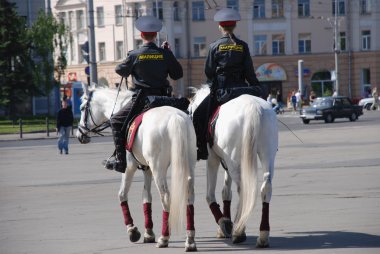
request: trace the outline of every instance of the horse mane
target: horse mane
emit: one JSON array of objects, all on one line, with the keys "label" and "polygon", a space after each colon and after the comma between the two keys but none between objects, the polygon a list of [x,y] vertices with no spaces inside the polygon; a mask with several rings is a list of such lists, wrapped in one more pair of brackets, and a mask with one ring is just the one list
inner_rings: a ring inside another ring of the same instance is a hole
[{"label": "horse mane", "polygon": [[[91,87],[84,90],[84,94],[81,98],[82,103],[81,108],[87,102],[89,94],[92,92],[92,99],[91,101],[93,105],[93,110],[95,111],[99,110],[104,111],[102,112],[110,118],[111,114],[116,112],[122,108],[126,103],[132,99],[132,97],[135,93],[134,91],[126,90],[111,89],[107,87]],[[105,110],[100,110],[103,108]]]}]

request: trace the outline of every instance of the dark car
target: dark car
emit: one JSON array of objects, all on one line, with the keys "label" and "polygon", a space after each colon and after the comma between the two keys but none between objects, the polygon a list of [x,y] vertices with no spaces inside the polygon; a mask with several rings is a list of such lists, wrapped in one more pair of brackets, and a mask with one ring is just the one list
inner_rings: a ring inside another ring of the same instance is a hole
[{"label": "dark car", "polygon": [[347,118],[351,121],[357,120],[359,116],[363,114],[363,107],[356,105],[354,105],[348,97],[340,96],[335,97],[318,97],[314,102],[309,108],[304,108],[300,116],[304,124],[309,124],[310,120],[323,120],[327,123],[331,123],[337,118]]}]

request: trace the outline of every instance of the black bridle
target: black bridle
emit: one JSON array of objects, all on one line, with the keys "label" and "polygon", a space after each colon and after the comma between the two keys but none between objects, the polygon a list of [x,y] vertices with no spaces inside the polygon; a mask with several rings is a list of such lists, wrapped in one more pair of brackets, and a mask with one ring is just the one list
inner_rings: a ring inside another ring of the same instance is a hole
[{"label": "black bridle", "polygon": [[[99,125],[95,123],[91,109],[90,104],[93,95],[93,91],[90,91],[87,102],[86,103],[84,109],[84,126],[79,124],[78,127],[79,132],[84,136],[88,138],[91,138],[86,134],[91,133],[93,133],[101,136],[105,136],[101,133],[104,129],[110,127],[110,121],[108,120],[104,122]],[[89,121],[89,117],[95,126],[95,127],[90,129],[88,126]]]}]

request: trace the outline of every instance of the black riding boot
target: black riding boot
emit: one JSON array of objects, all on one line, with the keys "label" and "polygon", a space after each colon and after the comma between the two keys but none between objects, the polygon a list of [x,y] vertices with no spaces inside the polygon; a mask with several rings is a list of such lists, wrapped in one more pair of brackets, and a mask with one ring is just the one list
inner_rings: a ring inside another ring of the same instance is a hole
[{"label": "black riding boot", "polygon": [[116,152],[116,156],[115,154],[114,160],[110,160],[110,159],[105,162],[105,168],[110,169],[108,170],[113,170],[117,171],[121,173],[125,173],[126,167],[126,160],[125,139],[125,134],[120,131],[112,129],[113,135],[113,136]]}]

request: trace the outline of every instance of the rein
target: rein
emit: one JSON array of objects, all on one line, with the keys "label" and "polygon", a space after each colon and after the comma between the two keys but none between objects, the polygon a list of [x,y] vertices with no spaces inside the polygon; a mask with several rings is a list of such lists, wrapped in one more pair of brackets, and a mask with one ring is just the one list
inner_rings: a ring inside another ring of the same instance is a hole
[{"label": "rein", "polygon": [[[93,91],[91,91],[89,95],[89,97],[86,103],[85,108],[84,126],[80,125],[79,124],[78,129],[83,136],[88,137],[90,136],[86,135],[90,132],[101,136],[105,136],[100,132],[107,128],[110,127],[110,121],[108,120],[104,122],[99,125],[96,124],[94,120],[92,112],[90,107],[90,103],[92,99]],[[90,129],[88,127],[89,117],[95,126],[95,127]]]},{"label": "rein", "polygon": [[[78,127],[79,130],[82,135],[88,138],[90,137],[86,134],[92,132],[93,133],[102,136],[104,136],[101,132],[105,129],[111,126],[110,124],[110,120],[108,120],[99,125],[96,124],[93,117],[90,106],[90,103],[92,99],[93,93],[93,91],[90,91],[89,97],[86,103],[85,108],[84,126],[80,125]],[[122,76],[120,83],[114,105],[111,113],[111,117],[112,117],[120,91],[121,86],[123,81],[123,77]],[[95,126],[94,128],[90,129],[88,127],[88,116],[90,116],[92,122]]]}]

